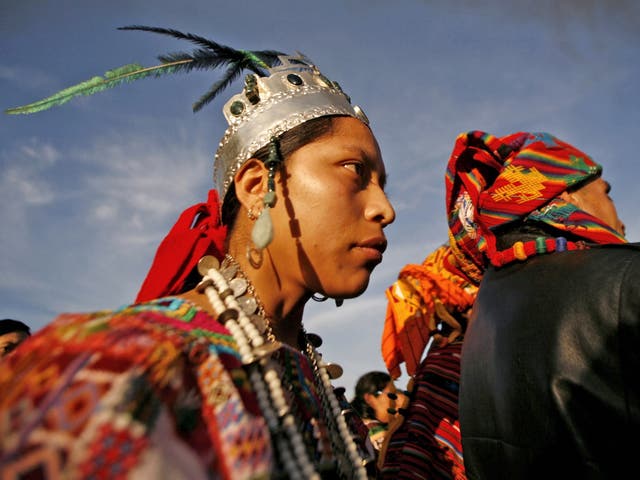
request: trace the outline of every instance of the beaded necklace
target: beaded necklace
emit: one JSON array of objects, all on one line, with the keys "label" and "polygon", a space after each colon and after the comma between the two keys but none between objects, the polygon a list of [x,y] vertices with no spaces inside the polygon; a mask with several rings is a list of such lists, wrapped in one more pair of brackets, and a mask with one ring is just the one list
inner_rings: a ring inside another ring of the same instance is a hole
[{"label": "beaded necklace", "polygon": [[587,244],[583,241],[572,242],[563,237],[552,238],[546,237],[537,237],[536,239],[524,242],[520,241],[515,242],[510,248],[495,253],[491,258],[491,262],[495,267],[500,267],[518,260],[524,261],[529,257],[546,253],[578,250],[582,250],[588,248]]},{"label": "beaded necklace", "polygon": [[[319,394],[321,406],[321,415],[327,427],[328,435],[318,432],[318,450],[323,453],[316,467],[300,432],[294,410],[286,402],[284,388],[272,355],[283,346],[274,337],[270,322],[253,286],[233,257],[227,254],[221,266],[215,257],[205,256],[199,261],[198,268],[203,277],[196,290],[205,293],[217,318],[232,334],[238,346],[238,350],[268,427],[280,461],[289,478],[320,480],[322,474],[336,469],[342,479],[368,479],[363,463],[362,455],[352,437],[331,384],[329,375],[320,355],[303,332],[305,346],[303,351],[313,368],[314,383]],[[333,454],[333,461],[329,455],[329,451]]]}]

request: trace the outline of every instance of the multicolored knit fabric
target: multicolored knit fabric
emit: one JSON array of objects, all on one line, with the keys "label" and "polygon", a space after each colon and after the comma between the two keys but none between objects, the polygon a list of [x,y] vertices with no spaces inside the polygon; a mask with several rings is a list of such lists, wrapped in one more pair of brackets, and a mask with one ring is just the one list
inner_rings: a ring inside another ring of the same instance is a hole
[{"label": "multicolored knit fabric", "polygon": [[547,133],[533,133],[521,132],[498,138],[484,132],[472,131],[458,136],[448,164],[445,180],[447,213],[452,246],[462,269],[472,278],[478,279],[487,262],[492,260],[497,250],[494,229],[517,220],[529,220],[548,224],[560,230],[593,243],[622,243],[626,240],[613,229],[594,217],[561,200],[558,196],[565,191],[601,175],[602,167],[586,154],[569,144]]},{"label": "multicolored knit fabric", "polygon": [[[400,366],[404,361],[407,372],[410,376],[415,373],[428,343],[433,336],[440,347],[462,334],[462,327],[449,312],[465,312],[473,303],[478,287],[468,280],[456,267],[456,261],[449,245],[443,245],[427,256],[421,265],[410,264],[405,266],[398,275],[398,280],[385,291],[388,302],[381,344],[382,357],[392,378],[397,378],[401,375]],[[438,330],[438,323],[444,320],[449,322],[450,333],[445,336]]]},{"label": "multicolored knit fabric", "polygon": [[[64,314],[30,338],[3,360],[0,370],[0,470],[4,479],[45,478],[90,478],[255,479],[277,474],[270,434],[242,365],[233,336],[209,314],[183,299],[168,297],[147,303],[127,306],[117,310],[82,314]],[[287,402],[308,427],[304,433],[310,451],[316,451],[318,439],[314,435],[314,426],[322,425],[320,398],[313,381],[312,367],[306,356],[284,345],[274,357],[288,386]]]}]

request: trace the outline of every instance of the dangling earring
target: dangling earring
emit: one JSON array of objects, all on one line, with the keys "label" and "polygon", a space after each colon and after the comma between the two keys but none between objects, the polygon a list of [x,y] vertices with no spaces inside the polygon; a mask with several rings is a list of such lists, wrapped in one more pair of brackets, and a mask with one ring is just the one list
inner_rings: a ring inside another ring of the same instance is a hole
[{"label": "dangling earring", "polygon": [[317,302],[322,302],[326,301],[329,297],[317,293],[313,293],[311,297],[312,299],[313,300]]},{"label": "dangling earring", "polygon": [[249,246],[247,250],[247,259],[254,268],[259,268],[262,262],[262,251],[272,242],[274,233],[273,224],[270,213],[270,209],[274,207],[276,202],[275,181],[275,173],[282,160],[280,153],[278,139],[272,136],[269,146],[269,153],[264,165],[269,169],[268,178],[268,190],[263,199],[263,208],[258,217],[252,229],[251,237],[254,247]]},{"label": "dangling earring", "polygon": [[[326,301],[329,297],[321,294],[315,293],[311,295],[311,299],[317,302],[322,302]],[[335,298],[334,300],[336,305],[336,307],[340,307],[344,302],[344,299],[339,298]]]}]

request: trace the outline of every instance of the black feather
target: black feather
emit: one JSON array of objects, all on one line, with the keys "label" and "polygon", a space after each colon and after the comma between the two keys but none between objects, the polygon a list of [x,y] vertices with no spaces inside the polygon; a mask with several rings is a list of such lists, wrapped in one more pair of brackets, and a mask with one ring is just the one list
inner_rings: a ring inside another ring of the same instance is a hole
[{"label": "black feather", "polygon": [[237,78],[242,73],[242,67],[237,64],[229,67],[221,79],[214,83],[208,91],[198,99],[198,101],[193,104],[192,108],[194,112],[196,112],[209,103],[216,97],[219,92],[223,90]]},{"label": "black feather", "polygon": [[193,112],[199,111],[203,106],[209,103],[222,91],[241,75],[243,70],[249,70],[261,76],[267,76],[266,67],[272,67],[279,63],[278,56],[286,54],[275,50],[250,51],[244,50],[237,50],[232,48],[193,34],[185,33],[172,29],[135,25],[118,28],[121,30],[133,30],[151,32],[189,41],[201,47],[191,53],[179,52],[162,55],[157,58],[163,63],[173,63],[185,61],[174,68],[176,72],[189,72],[195,69],[202,70],[215,69],[223,66],[227,68],[222,78],[213,84],[210,89],[193,104]]},{"label": "black feather", "polygon": [[118,30],[132,30],[143,31],[167,35],[171,36],[178,39],[184,39],[213,51],[220,55],[229,55],[236,51],[236,50],[226,46],[218,44],[218,43],[196,35],[188,33],[184,33],[176,30],[158,27],[153,27],[138,25],[119,27]]}]

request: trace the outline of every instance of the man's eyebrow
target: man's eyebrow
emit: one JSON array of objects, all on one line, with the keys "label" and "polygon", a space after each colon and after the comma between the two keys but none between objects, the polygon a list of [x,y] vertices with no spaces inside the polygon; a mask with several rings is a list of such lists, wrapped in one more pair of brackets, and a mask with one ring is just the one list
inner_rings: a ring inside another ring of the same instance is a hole
[{"label": "man's eyebrow", "polygon": [[610,193],[612,188],[609,182],[605,181],[605,191],[608,195]]},{"label": "man's eyebrow", "polygon": [[[366,162],[367,165],[370,170],[377,171],[377,162],[370,157],[362,148],[356,147],[356,148],[362,157]],[[384,163],[382,163],[383,169],[379,174],[379,183],[383,191],[385,188],[386,184],[388,180],[388,175],[384,167]]]},{"label": "man's eyebrow", "polygon": [[379,182],[382,189],[384,191],[386,185],[388,180],[388,176],[386,172],[384,172],[380,175],[379,180]]}]

